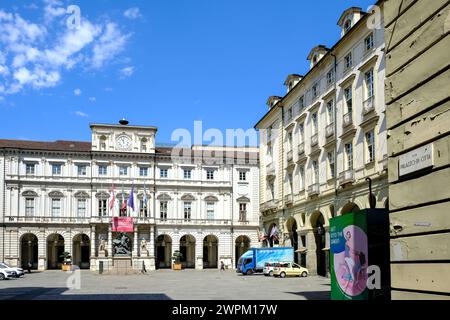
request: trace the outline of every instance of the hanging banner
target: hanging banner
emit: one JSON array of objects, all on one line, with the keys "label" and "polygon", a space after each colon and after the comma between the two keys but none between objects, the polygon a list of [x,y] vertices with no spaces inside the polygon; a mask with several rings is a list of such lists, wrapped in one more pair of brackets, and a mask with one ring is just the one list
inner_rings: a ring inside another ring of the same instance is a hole
[{"label": "hanging banner", "polygon": [[112,231],[115,232],[134,232],[133,219],[132,217],[113,217],[112,224]]}]

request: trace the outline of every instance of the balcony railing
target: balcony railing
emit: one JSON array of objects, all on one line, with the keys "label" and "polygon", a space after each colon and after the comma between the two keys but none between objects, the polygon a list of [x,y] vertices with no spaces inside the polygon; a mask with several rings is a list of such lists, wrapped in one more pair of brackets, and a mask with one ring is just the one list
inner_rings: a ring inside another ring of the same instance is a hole
[{"label": "balcony railing", "polygon": [[304,155],[305,151],[304,143],[300,143],[298,146],[298,154],[299,156]]},{"label": "balcony railing", "polygon": [[319,195],[320,192],[319,183],[315,183],[311,185],[308,188],[308,195],[311,196]]},{"label": "balcony railing", "polygon": [[314,147],[318,145],[318,135],[317,133],[311,136],[311,146]]},{"label": "balcony railing", "polygon": [[293,151],[291,150],[287,152],[287,160],[288,162],[292,162],[293,160]]},{"label": "balcony railing", "polygon": [[293,195],[291,194],[287,195],[286,195],[284,199],[285,205],[291,205],[293,202]]},{"label": "balcony railing", "polygon": [[334,137],[334,123],[330,123],[330,124],[326,126],[325,134],[327,139]]},{"label": "balcony railing", "polygon": [[363,106],[364,114],[367,114],[373,111],[374,111],[375,105],[375,100],[373,95],[372,97],[370,97],[363,102]]},{"label": "balcony railing", "polygon": [[264,212],[267,211],[275,211],[277,208],[277,204],[276,206],[275,200],[270,200],[260,205],[260,211]]},{"label": "balcony railing", "polygon": [[354,182],[354,170],[352,169],[350,169],[340,173],[339,177],[339,181],[340,185],[341,185]]},{"label": "balcony railing", "polygon": [[231,225],[231,220],[215,219],[174,219],[169,218],[165,219],[155,219],[156,223],[156,224],[171,225],[191,225],[195,226],[200,225]]},{"label": "balcony railing", "polygon": [[343,117],[343,127],[345,128],[351,126],[353,123],[352,113],[350,112],[348,113],[346,113]]}]

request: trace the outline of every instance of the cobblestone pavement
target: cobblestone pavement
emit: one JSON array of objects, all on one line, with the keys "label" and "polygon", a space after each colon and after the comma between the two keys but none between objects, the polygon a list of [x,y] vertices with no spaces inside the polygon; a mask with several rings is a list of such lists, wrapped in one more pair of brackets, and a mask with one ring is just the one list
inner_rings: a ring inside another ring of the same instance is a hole
[{"label": "cobblestone pavement", "polygon": [[89,271],[80,271],[80,289],[68,289],[67,282],[70,274],[59,271],[49,271],[26,274],[24,278],[11,280],[0,281],[0,300],[11,299],[27,300],[31,299],[42,300],[97,300],[165,300],[169,299],[182,300],[250,300],[268,299],[283,300],[308,300],[329,299],[330,291],[330,283],[329,279],[318,277],[296,278],[272,278],[261,275],[243,276],[233,271],[204,270],[200,271],[192,270],[175,271],[169,270],[158,270],[142,275],[132,275],[122,276],[102,275]]}]

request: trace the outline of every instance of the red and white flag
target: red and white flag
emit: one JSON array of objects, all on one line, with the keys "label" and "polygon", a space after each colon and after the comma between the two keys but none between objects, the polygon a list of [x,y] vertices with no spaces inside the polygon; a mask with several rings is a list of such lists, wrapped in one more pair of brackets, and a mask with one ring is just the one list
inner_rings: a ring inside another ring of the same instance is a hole
[{"label": "red and white flag", "polygon": [[112,186],[112,196],[110,200],[109,205],[110,210],[113,210],[115,203],[115,188],[113,183]]}]

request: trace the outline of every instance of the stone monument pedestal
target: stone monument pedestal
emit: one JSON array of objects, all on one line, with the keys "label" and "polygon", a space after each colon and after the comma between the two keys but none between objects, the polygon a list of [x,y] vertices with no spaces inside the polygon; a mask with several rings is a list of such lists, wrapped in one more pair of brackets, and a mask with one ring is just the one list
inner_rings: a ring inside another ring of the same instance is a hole
[{"label": "stone monument pedestal", "polygon": [[107,274],[121,275],[134,274],[139,273],[133,268],[132,257],[130,256],[116,256],[112,258],[112,267],[111,265]]}]

